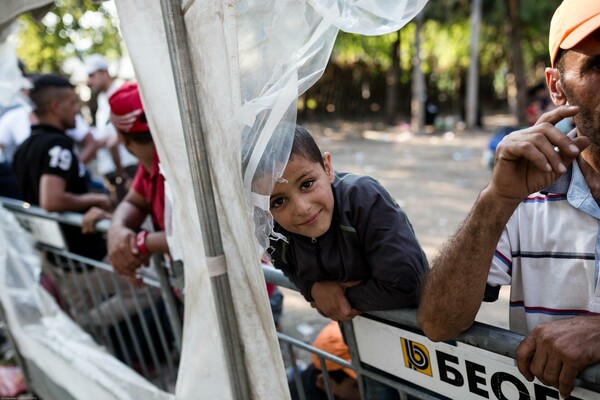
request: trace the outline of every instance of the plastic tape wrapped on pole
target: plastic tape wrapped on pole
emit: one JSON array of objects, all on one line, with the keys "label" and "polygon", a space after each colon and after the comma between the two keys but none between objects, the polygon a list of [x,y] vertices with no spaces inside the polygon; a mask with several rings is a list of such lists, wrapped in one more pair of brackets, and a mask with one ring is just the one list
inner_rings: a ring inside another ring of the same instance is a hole
[{"label": "plastic tape wrapped on pole", "polygon": [[227,273],[227,267],[226,260],[224,254],[216,257],[207,257],[207,266],[210,278],[211,277],[219,276]]}]

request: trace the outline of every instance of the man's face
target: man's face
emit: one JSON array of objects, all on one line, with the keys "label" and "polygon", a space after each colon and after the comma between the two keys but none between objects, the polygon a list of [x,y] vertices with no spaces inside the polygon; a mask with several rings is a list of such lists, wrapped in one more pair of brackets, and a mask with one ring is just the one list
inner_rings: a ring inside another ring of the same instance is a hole
[{"label": "man's face", "polygon": [[291,156],[282,177],[275,185],[270,198],[270,210],[276,222],[289,232],[309,237],[316,238],[324,234],[330,227],[334,209],[334,199],[331,184],[334,179],[334,173],[331,164],[330,154],[326,153],[324,157],[325,169],[319,162],[312,162],[301,156]]},{"label": "man's face", "polygon": [[64,129],[71,129],[75,127],[75,117],[80,111],[79,100],[77,95],[74,89],[69,88],[67,89],[63,89],[64,93],[58,104],[57,111],[58,109],[59,118]]},{"label": "man's face", "polygon": [[600,145],[600,31],[596,31],[581,42],[575,47],[564,54],[562,61],[564,71],[561,75],[560,81],[568,104],[580,106],[580,112],[573,118],[579,133],[588,137],[595,145]]},{"label": "man's face", "polygon": [[88,75],[88,85],[93,92],[104,92],[108,89],[109,83],[109,76],[107,71],[100,70]]}]

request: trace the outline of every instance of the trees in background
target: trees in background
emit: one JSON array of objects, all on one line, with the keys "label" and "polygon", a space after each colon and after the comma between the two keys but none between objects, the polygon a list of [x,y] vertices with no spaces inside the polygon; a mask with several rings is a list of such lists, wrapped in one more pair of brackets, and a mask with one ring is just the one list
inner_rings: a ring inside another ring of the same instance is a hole
[{"label": "trees in background", "polygon": [[20,26],[17,45],[17,54],[24,63],[28,71],[44,73],[65,73],[65,63],[69,58],[76,57],[82,60],[87,54],[98,53],[104,54],[111,58],[118,58],[121,54],[121,39],[118,29],[118,19],[101,3],[93,3],[87,0],[56,0],[54,8],[39,21],[35,19],[29,14],[25,14],[19,17]]},{"label": "trees in background", "polygon": [[[464,120],[467,88],[467,73],[471,59],[469,52],[471,29],[469,21],[473,0],[431,0],[422,13],[421,39],[419,57],[415,55],[416,20],[408,24],[399,32],[376,37],[370,37],[340,33],[334,48],[330,63],[320,81],[300,98],[299,111],[306,115],[331,114],[344,117],[377,117],[391,124],[411,118],[411,98],[414,104],[422,104],[426,101],[438,107],[441,113]],[[483,0],[478,50],[478,106],[486,110],[509,110],[517,114],[525,109],[527,88],[543,81],[543,71],[548,59],[547,40],[551,15],[561,0],[550,0],[542,2],[511,0]],[[88,0],[56,0],[56,7],[39,22],[29,16],[22,16],[18,47],[18,54],[30,72],[64,72],[65,61],[72,57],[83,59],[85,55],[97,52],[104,54],[110,59],[118,58],[122,51],[117,19],[104,3],[93,3]]]},{"label": "trees in background", "polygon": [[[411,120],[411,87],[419,87],[413,83],[413,63],[415,48],[416,19],[402,29],[398,57],[400,70],[397,78],[396,95],[386,91],[394,63],[392,56],[398,37],[397,33],[376,37],[368,37],[340,33],[329,65],[323,78],[302,97],[302,111],[305,115],[334,113],[338,116],[367,117],[379,116],[390,122],[390,97],[395,95],[396,119]],[[482,0],[482,14],[479,45],[479,87],[478,94],[479,114],[488,110],[517,112],[527,107],[517,107],[517,95],[523,96],[518,104],[526,100],[527,89],[544,80],[544,69],[548,64],[548,32],[551,16],[561,0],[538,2],[511,0]],[[435,104],[441,113],[465,120],[467,76],[470,61],[469,48],[471,36],[470,19],[472,0],[437,0],[428,2],[423,12],[422,42],[420,48],[421,69],[425,76],[425,93],[413,94],[413,98],[420,96]],[[331,95],[343,85],[341,96]]]}]

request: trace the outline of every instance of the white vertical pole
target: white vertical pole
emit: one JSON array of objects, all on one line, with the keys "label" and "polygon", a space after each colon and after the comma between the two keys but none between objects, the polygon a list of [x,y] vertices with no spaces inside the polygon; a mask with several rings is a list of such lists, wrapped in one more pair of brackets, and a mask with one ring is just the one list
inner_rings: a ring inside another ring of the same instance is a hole
[{"label": "white vertical pole", "polygon": [[[223,257],[224,253],[221,237],[206,147],[206,134],[203,130],[199,110],[200,104],[195,91],[196,87],[181,4],[180,0],[161,0],[161,7],[174,77],[187,152],[191,167],[192,181],[203,237],[206,256],[212,258]],[[224,345],[224,351],[233,395],[235,399],[251,399],[249,381],[244,361],[244,353],[238,327],[226,268],[224,273],[211,277],[211,283]]]}]

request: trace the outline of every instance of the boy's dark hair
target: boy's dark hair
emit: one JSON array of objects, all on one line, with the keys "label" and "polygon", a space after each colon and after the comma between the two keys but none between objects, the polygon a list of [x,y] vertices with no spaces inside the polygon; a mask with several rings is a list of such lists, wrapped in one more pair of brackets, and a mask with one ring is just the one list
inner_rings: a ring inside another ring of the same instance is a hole
[{"label": "boy's dark hair", "polygon": [[293,143],[291,151],[290,158],[294,156],[300,156],[310,161],[320,163],[323,168],[324,168],[323,156],[314,139],[308,131],[300,125],[296,125]]},{"label": "boy's dark hair", "polygon": [[51,101],[57,99],[61,99],[65,94],[61,92],[65,89],[74,89],[74,87],[68,80],[57,75],[49,74],[42,75],[33,81],[33,88],[32,88],[29,95],[32,101],[36,105],[35,111],[40,114],[45,114],[48,110],[48,106]]}]

